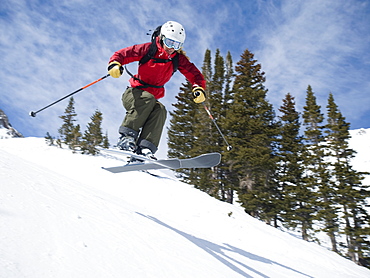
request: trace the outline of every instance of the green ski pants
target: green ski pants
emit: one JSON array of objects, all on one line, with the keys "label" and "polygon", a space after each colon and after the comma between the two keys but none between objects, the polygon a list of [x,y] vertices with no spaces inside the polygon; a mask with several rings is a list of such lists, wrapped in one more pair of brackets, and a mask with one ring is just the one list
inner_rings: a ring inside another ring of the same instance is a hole
[{"label": "green ski pants", "polygon": [[120,133],[125,134],[135,134],[135,139],[137,139],[137,146],[143,147],[151,149],[154,154],[157,151],[164,125],[166,120],[167,112],[163,104],[156,100],[152,94],[146,91],[136,88],[130,87],[122,94],[122,103],[127,112],[120,129]]}]

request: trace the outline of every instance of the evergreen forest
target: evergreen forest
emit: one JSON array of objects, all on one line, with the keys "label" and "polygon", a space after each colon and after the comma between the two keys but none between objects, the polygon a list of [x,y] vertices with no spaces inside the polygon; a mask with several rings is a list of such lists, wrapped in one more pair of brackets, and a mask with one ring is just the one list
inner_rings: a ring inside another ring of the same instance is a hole
[{"label": "evergreen forest", "polygon": [[[217,49],[213,58],[210,50],[206,50],[202,67],[202,72],[207,82],[207,98],[204,104],[195,104],[191,97],[192,85],[187,81],[181,87],[172,111],[168,135],[168,157],[188,158],[208,152],[220,152],[222,156],[221,164],[210,169],[182,169],[176,170],[177,177],[216,198],[227,203],[239,202],[247,213],[277,228],[299,232],[304,240],[320,242],[320,235],[325,234],[331,245],[332,250],[362,265],[370,265],[370,225],[369,204],[370,196],[369,185],[363,184],[363,178],[370,173],[359,172],[352,168],[351,160],[356,154],[348,145],[350,125],[340,111],[331,92],[328,97],[325,109],[318,105],[312,86],[307,85],[305,104],[303,111],[297,112],[294,95],[287,92],[276,113],[267,98],[268,90],[265,86],[265,75],[261,66],[248,49],[240,56],[240,60],[234,66],[230,51],[224,58]],[[209,110],[222,133],[221,135],[205,110]],[[227,142],[234,148],[227,150]]]},{"label": "evergreen forest", "polygon": [[63,115],[58,117],[64,122],[58,130],[60,136],[56,139],[47,132],[45,139],[48,145],[56,145],[60,147],[66,145],[74,152],[80,151],[83,154],[90,154],[95,155],[99,153],[98,147],[109,148],[108,134],[103,135],[102,128],[103,114],[97,109],[90,118],[91,122],[87,123],[86,129],[84,133],[81,132],[81,128],[79,124],[76,124],[77,118],[76,120],[77,114],[74,106],[75,102],[73,97],[71,97],[65,110]]}]

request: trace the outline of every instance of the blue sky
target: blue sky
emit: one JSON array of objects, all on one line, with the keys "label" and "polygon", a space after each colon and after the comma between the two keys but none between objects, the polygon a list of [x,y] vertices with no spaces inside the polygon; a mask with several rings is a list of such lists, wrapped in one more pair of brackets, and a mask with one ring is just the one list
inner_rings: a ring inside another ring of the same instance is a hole
[{"label": "blue sky", "polygon": [[[184,48],[192,60],[200,69],[206,49],[211,49],[213,58],[217,47],[224,57],[230,50],[235,65],[243,51],[248,48],[254,54],[266,75],[266,87],[269,91],[267,97],[277,111],[288,91],[296,98],[297,110],[302,111],[305,100],[307,86],[311,85],[316,95],[318,103],[326,115],[327,95],[332,92],[339,108],[353,129],[370,128],[370,1],[352,0],[287,0],[279,1],[257,0],[226,1],[222,0],[195,1],[191,0],[175,1],[169,0],[155,1],[137,0],[133,1],[63,0],[34,1],[12,0],[2,0],[0,6],[0,55],[1,59],[0,76],[0,108],[8,115],[13,126],[26,136],[44,137],[47,131],[55,136],[62,123],[58,116],[62,115],[67,104],[66,100],[39,113],[36,118],[29,117],[28,112],[37,110],[95,80],[105,75],[108,60],[115,51],[124,47],[149,41],[148,30],[172,19],[183,24],[188,34]],[[77,118],[83,130],[97,108],[104,114],[103,127],[114,144],[118,136],[117,131],[125,112],[121,103],[121,95],[128,84],[129,75],[125,75],[118,79],[108,78],[75,95]],[[177,72],[166,88],[166,96],[162,101],[169,111],[184,77]],[[128,66],[132,72],[136,72],[136,64]],[[164,133],[161,146],[166,141]]]}]

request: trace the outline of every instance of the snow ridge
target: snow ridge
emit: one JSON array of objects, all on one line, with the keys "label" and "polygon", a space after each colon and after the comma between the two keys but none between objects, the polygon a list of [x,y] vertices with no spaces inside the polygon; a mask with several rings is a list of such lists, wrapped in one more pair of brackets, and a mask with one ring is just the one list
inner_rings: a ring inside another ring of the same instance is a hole
[{"label": "snow ridge", "polygon": [[9,278],[94,277],[231,277],[370,277],[370,271],[314,243],[306,242],[263,223],[249,216],[237,205],[231,205],[216,200],[187,184],[182,183],[158,171],[159,178],[140,172],[113,174],[101,169],[102,165],[108,167],[123,164],[121,160],[108,155],[93,156],[73,154],[70,150],[47,146],[42,138],[15,138],[0,141],[0,276]]}]

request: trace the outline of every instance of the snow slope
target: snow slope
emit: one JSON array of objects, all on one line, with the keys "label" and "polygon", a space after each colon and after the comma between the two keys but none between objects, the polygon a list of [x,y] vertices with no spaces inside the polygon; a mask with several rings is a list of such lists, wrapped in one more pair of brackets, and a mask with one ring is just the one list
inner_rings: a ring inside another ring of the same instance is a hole
[{"label": "snow slope", "polygon": [[[366,172],[370,172],[370,129],[365,129],[361,129],[351,130],[350,132],[351,138],[349,141],[349,148],[353,149],[358,152],[352,162],[353,167],[358,171]],[[364,180],[363,184],[370,185],[370,175],[367,175]]]},{"label": "snow slope", "polygon": [[119,165],[123,162],[111,156],[93,156],[74,154],[69,150],[46,146],[43,138],[0,139],[0,277],[6,278],[95,277],[192,277],[232,278],[237,277],[370,277],[370,271],[314,243],[306,242],[271,227],[247,215],[240,207],[215,200],[199,190],[166,176],[159,178],[140,172],[112,174],[99,168]]}]

